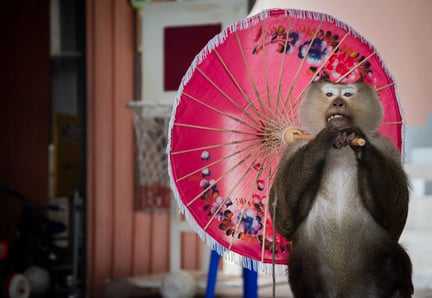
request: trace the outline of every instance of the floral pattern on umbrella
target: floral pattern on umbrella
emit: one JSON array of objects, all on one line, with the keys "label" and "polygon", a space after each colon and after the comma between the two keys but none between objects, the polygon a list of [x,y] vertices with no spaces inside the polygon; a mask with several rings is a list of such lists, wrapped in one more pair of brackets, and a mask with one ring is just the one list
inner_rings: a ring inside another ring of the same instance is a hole
[{"label": "floral pattern on umbrella", "polygon": [[[300,59],[306,58],[306,62],[311,66],[307,69],[308,74],[313,75],[317,72],[318,66],[328,59],[322,68],[320,73],[316,74],[316,79],[325,79],[334,82],[339,82],[346,83],[358,81],[363,81],[372,84],[376,83],[372,75],[370,64],[362,54],[350,48],[338,48],[339,44],[339,35],[328,31],[320,30],[316,33],[313,29],[306,28],[303,32],[288,32],[287,28],[282,24],[278,26],[270,28],[270,30],[263,32],[262,28],[258,29],[254,41],[258,43],[253,50],[253,54],[258,54],[263,51],[261,49],[269,44],[278,44],[275,50],[279,53],[283,53],[295,55]],[[302,41],[302,35],[308,35],[307,39]]]},{"label": "floral pattern on umbrella", "polygon": [[297,108],[308,85],[315,80],[326,79],[341,83],[362,80],[373,85],[381,98],[385,112],[381,132],[390,137],[398,148],[402,149],[402,118],[394,82],[374,47],[347,25],[325,14],[296,10],[270,10],[237,22],[213,38],[195,58],[183,79],[175,101],[169,131],[168,157],[171,185],[181,210],[200,236],[214,249],[221,253],[226,252],[228,258],[247,267],[270,269],[266,264],[276,264],[279,272],[285,273],[290,243],[274,231],[267,201],[269,191],[277,166],[285,147],[282,135],[286,128],[299,125],[296,114]]},{"label": "floral pattern on umbrella", "polygon": [[[257,180],[254,191],[249,201],[243,198],[236,198],[234,204],[231,198],[225,197],[221,194],[215,181],[211,179],[211,174],[207,167],[202,170],[202,180],[198,183],[204,192],[200,198],[204,202],[203,211],[206,212],[209,219],[213,217],[219,222],[219,229],[225,233],[228,237],[235,237],[240,240],[245,241],[253,245],[262,245],[266,251],[273,252],[273,231],[272,224],[270,219],[265,220],[265,210],[267,202],[267,191],[265,181],[261,180]],[[282,237],[278,235],[278,239],[275,253],[288,254],[289,248],[289,243],[285,241],[281,241]],[[202,160],[210,161],[211,157],[208,151],[204,151],[201,155]],[[261,164],[256,164],[253,169],[259,170]],[[264,226],[265,222],[269,228],[264,233]]]}]

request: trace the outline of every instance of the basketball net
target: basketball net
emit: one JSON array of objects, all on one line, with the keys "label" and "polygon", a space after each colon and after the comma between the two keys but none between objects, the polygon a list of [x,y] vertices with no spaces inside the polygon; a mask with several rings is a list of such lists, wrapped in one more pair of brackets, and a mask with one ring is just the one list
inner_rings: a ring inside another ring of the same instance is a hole
[{"label": "basketball net", "polygon": [[172,107],[168,106],[161,106],[147,105],[137,101],[128,103],[128,107],[132,109],[137,149],[136,153],[137,177],[137,197],[135,206],[137,210],[152,211],[162,209],[166,210],[170,208],[171,193],[168,173],[167,168],[167,157],[165,151],[167,144],[167,136]]}]

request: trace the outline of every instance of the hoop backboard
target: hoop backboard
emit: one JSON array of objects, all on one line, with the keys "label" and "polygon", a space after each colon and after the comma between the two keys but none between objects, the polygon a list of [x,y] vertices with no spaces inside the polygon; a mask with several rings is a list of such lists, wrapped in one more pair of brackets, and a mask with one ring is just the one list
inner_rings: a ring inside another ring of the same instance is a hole
[{"label": "hoop backboard", "polygon": [[247,16],[247,0],[207,0],[205,1],[194,1],[142,3],[142,73],[141,98],[146,104],[155,105],[172,105],[182,78],[194,58],[210,39],[232,23]]}]

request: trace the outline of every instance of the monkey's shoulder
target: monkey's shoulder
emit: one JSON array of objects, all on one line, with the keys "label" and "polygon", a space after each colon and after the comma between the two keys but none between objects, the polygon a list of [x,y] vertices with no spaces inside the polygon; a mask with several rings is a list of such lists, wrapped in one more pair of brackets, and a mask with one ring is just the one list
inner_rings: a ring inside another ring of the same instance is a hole
[{"label": "monkey's shoulder", "polygon": [[393,143],[390,138],[381,134],[377,133],[369,137],[370,142],[381,152],[386,156],[390,158],[399,164],[401,164],[401,158],[399,150]]}]

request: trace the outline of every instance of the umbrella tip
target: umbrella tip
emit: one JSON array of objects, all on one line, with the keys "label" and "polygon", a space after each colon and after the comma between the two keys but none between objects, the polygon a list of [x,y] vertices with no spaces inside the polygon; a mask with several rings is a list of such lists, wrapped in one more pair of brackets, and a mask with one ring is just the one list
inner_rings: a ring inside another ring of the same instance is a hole
[{"label": "umbrella tip", "polygon": [[282,135],[281,138],[284,144],[291,144],[296,141],[296,136],[302,135],[302,131],[299,128],[291,126],[282,131]]}]

